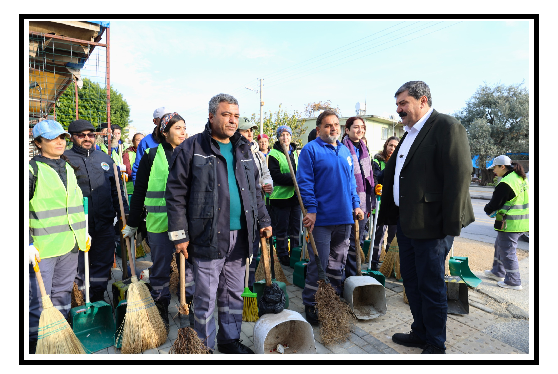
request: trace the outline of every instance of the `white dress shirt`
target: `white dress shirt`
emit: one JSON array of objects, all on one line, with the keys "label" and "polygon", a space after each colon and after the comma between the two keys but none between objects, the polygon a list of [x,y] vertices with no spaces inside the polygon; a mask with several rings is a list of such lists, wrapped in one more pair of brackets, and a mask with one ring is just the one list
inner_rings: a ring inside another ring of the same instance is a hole
[{"label": "white dress shirt", "polygon": [[404,129],[407,133],[407,134],[399,149],[396,161],[394,181],[393,190],[393,194],[395,205],[399,207],[399,185],[400,173],[402,168],[404,164],[408,153],[413,143],[423,126],[430,116],[434,108],[430,108],[430,109],[415,125],[411,127],[405,126]]}]

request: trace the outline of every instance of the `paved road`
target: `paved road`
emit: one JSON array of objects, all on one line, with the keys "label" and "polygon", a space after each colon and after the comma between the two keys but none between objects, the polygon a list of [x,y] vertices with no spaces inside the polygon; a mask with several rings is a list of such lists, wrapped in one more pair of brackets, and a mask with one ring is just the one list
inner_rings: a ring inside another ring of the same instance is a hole
[{"label": "paved road", "polygon": [[[470,189],[470,193],[476,221],[461,231],[461,237],[482,242],[493,244],[495,241],[497,234],[493,227],[494,221],[485,214],[484,207],[487,204],[491,197],[494,189],[490,187],[480,187],[471,185]],[[529,243],[521,240],[518,243],[518,248],[528,251],[529,249]]]}]

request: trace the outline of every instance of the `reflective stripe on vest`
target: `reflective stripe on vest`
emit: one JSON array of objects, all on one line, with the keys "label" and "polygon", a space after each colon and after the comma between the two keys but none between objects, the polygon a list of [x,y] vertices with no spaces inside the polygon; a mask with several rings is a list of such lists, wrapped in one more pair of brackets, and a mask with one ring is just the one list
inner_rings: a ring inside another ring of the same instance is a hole
[{"label": "reflective stripe on vest", "polygon": [[[273,193],[271,194],[270,199],[286,199],[291,198],[294,194],[295,190],[294,185],[292,186],[274,185]],[[268,155],[278,160],[280,167],[280,172],[283,173],[290,174],[290,170],[285,154],[273,148]],[[293,151],[294,155],[295,165],[299,164],[298,163],[298,156],[296,151]]]},{"label": "reflective stripe on vest", "polygon": [[[167,232],[168,228],[166,201],[164,197],[169,170],[169,167],[163,146],[159,144],[150,172],[145,201],[144,203],[147,211],[146,226],[148,232],[157,233]],[[151,150],[147,149],[146,154]]]},{"label": "reflective stripe on vest", "polygon": [[528,194],[529,190],[529,184],[527,180],[520,177],[516,172],[513,172],[501,179],[500,183],[505,183],[509,185],[517,196],[514,199],[506,202],[502,208],[498,212],[496,219],[502,221],[502,217],[505,213],[506,224],[505,229],[496,231],[513,232],[525,232],[529,231],[529,198]]},{"label": "reflective stripe on vest", "polygon": [[[77,183],[73,169],[66,162],[67,184],[66,189],[57,172],[49,166],[41,162],[37,162],[37,169],[35,193],[29,204],[29,225],[34,244],[39,251],[41,258],[49,258],[64,255],[73,249],[77,239],[78,247],[85,248],[86,234],[82,192]],[[31,165],[29,170],[33,171]]]}]

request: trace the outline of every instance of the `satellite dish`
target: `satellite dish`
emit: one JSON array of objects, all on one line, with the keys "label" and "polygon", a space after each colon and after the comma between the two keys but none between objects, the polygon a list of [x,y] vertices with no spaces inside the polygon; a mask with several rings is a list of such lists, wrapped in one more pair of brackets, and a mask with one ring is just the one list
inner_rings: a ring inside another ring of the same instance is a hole
[{"label": "satellite dish", "polygon": [[361,106],[360,102],[357,102],[355,106],[355,108],[358,112],[360,110]]}]

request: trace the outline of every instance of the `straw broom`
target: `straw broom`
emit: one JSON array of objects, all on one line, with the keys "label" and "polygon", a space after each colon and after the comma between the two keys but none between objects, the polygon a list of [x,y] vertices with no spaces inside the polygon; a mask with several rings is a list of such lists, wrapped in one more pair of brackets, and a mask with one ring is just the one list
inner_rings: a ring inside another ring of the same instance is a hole
[{"label": "straw broom", "polygon": [[397,237],[394,238],[385,256],[384,261],[381,266],[379,270],[383,275],[387,278],[391,276],[392,272],[394,273],[396,279],[401,279],[400,271],[399,250],[398,246]]},{"label": "straw broom", "polygon": [[[336,342],[341,342],[347,340],[351,331],[350,320],[354,318],[348,304],[341,301],[335,290],[328,281],[323,270],[314,239],[313,234],[309,231],[309,237],[318,270],[318,289],[315,295],[316,305],[318,309],[318,317],[320,324],[320,333],[325,344]],[[298,185],[290,159],[287,146],[283,145],[283,150],[289,166],[290,172],[303,216],[306,216],[307,212],[302,201]]]},{"label": "straw broom", "polygon": [[275,247],[273,247],[273,258],[274,262],[273,264],[275,276],[277,281],[286,283],[284,284],[286,285],[291,285],[291,284],[287,279],[285,275],[277,255]]},{"label": "straw broom", "polygon": [[85,350],[66,320],[60,311],[53,306],[52,302],[46,292],[38,264],[36,261],[34,268],[42,297],[43,310],[40,316],[38,332],[38,340],[36,350],[36,354],[86,354]]},{"label": "straw broom", "polygon": [[[131,284],[129,285],[127,297],[127,308],[122,327],[117,333],[122,340],[122,353],[140,353],[148,349],[154,348],[161,345],[166,341],[168,332],[146,285],[138,281],[135,271],[135,267],[131,265]],[[123,228],[126,224],[116,164],[113,164]],[[133,255],[130,246],[130,241],[126,237],[126,245],[130,264],[133,264]]]},{"label": "straw broom", "polygon": [[245,272],[245,286],[244,291],[241,295],[243,298],[244,303],[243,306],[242,321],[247,322],[256,322],[259,318],[258,314],[257,299],[257,294],[250,291],[248,287],[249,269],[250,263],[248,257],[246,261]]}]

